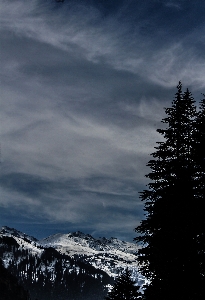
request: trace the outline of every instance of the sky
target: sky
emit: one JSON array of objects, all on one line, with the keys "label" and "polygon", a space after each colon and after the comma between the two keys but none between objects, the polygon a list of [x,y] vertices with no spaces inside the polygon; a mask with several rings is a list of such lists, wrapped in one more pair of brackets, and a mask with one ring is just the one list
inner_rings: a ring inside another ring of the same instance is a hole
[{"label": "sky", "polygon": [[139,197],[139,192],[146,188],[148,181],[144,176],[150,171],[146,165],[150,159],[157,141],[162,141],[162,137],[155,130],[162,127],[161,120],[165,116],[164,107],[170,107],[175,94],[178,82],[182,80],[183,90],[189,88],[196,101],[202,99],[201,93],[205,93],[205,1],[177,0],[67,0],[58,3],[54,0],[0,0],[0,75],[1,79],[0,96],[0,139],[1,149],[0,180],[0,226],[7,225],[39,238],[60,232],[65,233],[79,230],[97,237],[116,237],[131,242],[136,235],[134,229],[144,217],[144,204]]}]

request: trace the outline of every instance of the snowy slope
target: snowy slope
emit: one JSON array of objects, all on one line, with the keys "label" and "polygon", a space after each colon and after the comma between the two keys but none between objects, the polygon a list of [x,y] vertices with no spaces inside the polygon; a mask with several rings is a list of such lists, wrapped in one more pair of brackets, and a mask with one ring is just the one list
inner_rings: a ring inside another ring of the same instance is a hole
[{"label": "snowy slope", "polygon": [[25,250],[27,249],[30,253],[34,255],[36,254],[40,255],[43,251],[42,247],[38,244],[37,239],[33,237],[19,231],[13,228],[10,228],[6,226],[3,226],[0,231],[0,237],[10,237],[14,238],[19,246]]},{"label": "snowy slope", "polygon": [[113,237],[109,239],[102,237],[104,238],[95,239],[90,235],[77,231],[77,232],[65,234],[56,234],[42,240],[38,241],[42,246],[47,247],[52,247],[61,253],[66,254],[70,256],[81,256],[85,261],[89,263],[96,268],[100,269],[106,272],[110,276],[115,277],[121,273],[127,266],[132,270],[134,279],[137,279],[138,275],[137,270],[137,254],[138,248],[136,244],[123,241],[117,239]]},{"label": "snowy slope", "polygon": [[59,299],[66,300],[69,292],[72,299],[72,293],[76,294],[73,299],[93,300],[96,299],[103,300],[108,290],[113,284],[115,277],[122,273],[128,267],[132,272],[132,277],[138,285],[142,286],[146,283],[144,277],[138,272],[137,263],[137,254],[138,248],[136,244],[123,241],[116,238],[95,238],[90,235],[78,231],[76,232],[64,234],[59,233],[48,237],[42,240],[38,240],[33,237],[19,231],[15,229],[5,226],[0,229],[0,256],[4,262],[4,266],[7,268],[24,284],[25,288],[30,290],[34,298],[55,300],[61,295]]},{"label": "snowy slope", "polygon": [[0,231],[0,235],[16,237],[18,237],[22,239],[26,239],[32,242],[37,242],[37,239],[33,237],[19,231],[13,228],[11,228],[7,226],[3,226]]},{"label": "snowy slope", "polygon": [[[133,243],[123,241],[112,237],[108,239],[104,237],[97,239],[88,234],[85,234],[79,231],[71,233],[65,234],[58,233],[38,241],[37,239],[15,229],[5,226],[0,229],[0,237],[3,236],[13,237],[19,245],[21,249],[28,249],[30,254],[41,256],[44,251],[44,248],[53,248],[62,254],[79,259],[85,263],[89,264],[96,268],[105,272],[111,277],[115,278],[117,276],[127,267],[131,270],[133,279],[140,285],[144,285],[144,277],[138,272],[137,263],[137,256],[138,246]],[[4,262],[7,266],[6,257],[7,256],[12,254],[4,254]]]},{"label": "snowy slope", "polygon": [[58,249],[63,249],[68,251],[70,255],[76,254],[76,252],[79,254],[84,254],[99,253],[106,252],[115,253],[117,250],[119,254],[123,254],[123,256],[127,254],[136,259],[138,248],[136,244],[131,243],[122,241],[112,237],[109,239],[105,238],[101,238],[95,239],[91,235],[87,234],[77,231],[77,232],[65,234],[56,234],[37,242],[43,246],[50,247],[50,246],[54,247]]}]

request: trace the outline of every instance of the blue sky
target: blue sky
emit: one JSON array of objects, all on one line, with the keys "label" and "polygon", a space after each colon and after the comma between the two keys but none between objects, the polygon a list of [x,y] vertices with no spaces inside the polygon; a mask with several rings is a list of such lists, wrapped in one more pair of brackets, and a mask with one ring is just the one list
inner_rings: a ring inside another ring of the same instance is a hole
[{"label": "blue sky", "polygon": [[176,91],[177,83],[181,80],[184,88],[189,88],[197,101],[201,100],[201,93],[205,93],[205,1],[163,0],[74,1],[66,0],[62,3],[57,3],[53,0],[9,0],[0,0],[0,60],[1,66],[0,70],[1,82],[0,137],[1,149],[0,226],[7,225],[40,238],[56,232],[66,232],[79,230],[97,236],[112,236],[131,241],[135,236],[134,229],[143,217],[143,206],[138,193],[146,187],[147,182],[144,175],[150,172],[146,165],[157,141],[163,139],[155,130],[163,125],[159,124],[164,115],[164,107],[169,107]]}]

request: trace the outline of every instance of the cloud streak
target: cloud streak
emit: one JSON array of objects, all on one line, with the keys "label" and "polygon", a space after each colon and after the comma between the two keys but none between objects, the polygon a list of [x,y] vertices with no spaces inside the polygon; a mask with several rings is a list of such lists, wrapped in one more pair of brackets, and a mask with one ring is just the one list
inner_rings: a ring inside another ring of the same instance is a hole
[{"label": "cloud streak", "polygon": [[29,2],[23,0],[9,1],[0,0],[1,33],[1,125],[0,132],[2,152],[1,175],[1,203],[5,217],[13,209],[12,216],[6,225],[33,223],[56,224],[63,222],[62,228],[87,228],[89,232],[110,234],[130,238],[134,236],[132,230],[143,216],[142,204],[137,193],[144,188],[147,182],[144,176],[148,171],[146,164],[155,145],[161,138],[156,132],[164,115],[164,107],[170,106],[179,80],[198,97],[205,87],[205,37],[205,26],[201,12],[204,7],[200,0],[194,6],[184,1],[148,1],[141,3],[137,1],[115,1],[111,3],[99,1],[66,1],[60,5],[50,0]]}]

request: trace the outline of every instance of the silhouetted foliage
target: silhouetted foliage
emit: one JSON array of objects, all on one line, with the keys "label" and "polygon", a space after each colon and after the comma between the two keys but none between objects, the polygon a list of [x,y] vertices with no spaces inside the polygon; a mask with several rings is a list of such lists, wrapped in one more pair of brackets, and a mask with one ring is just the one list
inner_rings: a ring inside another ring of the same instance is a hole
[{"label": "silhouetted foliage", "polygon": [[30,298],[28,292],[24,290],[24,289],[18,282],[17,278],[10,274],[7,269],[3,266],[2,260],[0,258],[0,299],[3,300],[30,300]]},{"label": "silhouetted foliage", "polygon": [[152,182],[148,184],[149,189],[145,190],[141,193],[141,200],[146,201],[145,205],[146,217],[136,229],[139,235],[135,240],[144,244],[143,248],[139,250],[139,255],[140,271],[151,281],[145,290],[144,299],[148,300],[152,299],[163,300],[180,299],[193,300],[205,299],[205,269],[204,265],[205,257],[205,222],[204,213],[205,199],[204,195],[205,187],[205,150],[204,145],[205,139],[204,100],[201,101],[200,110],[197,114],[194,100],[188,89],[182,94],[182,86],[180,81],[177,90],[176,97],[172,103],[172,107],[165,110],[167,117],[161,121],[166,124],[168,128],[156,130],[165,137],[163,142],[159,142],[155,152],[152,155],[154,159],[150,160],[148,164],[152,171],[147,176]]},{"label": "silhouetted foliage", "polygon": [[141,293],[139,292],[139,288],[131,278],[131,273],[127,268],[117,279],[112,289],[108,294],[108,296],[104,299],[109,300],[121,300],[125,299],[128,300],[132,300],[141,299]]}]

